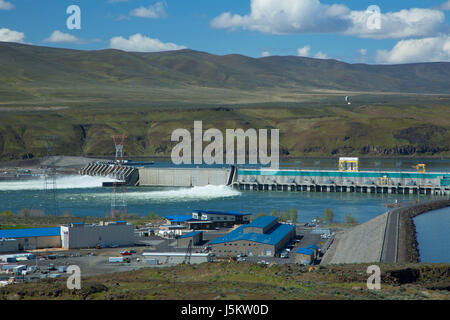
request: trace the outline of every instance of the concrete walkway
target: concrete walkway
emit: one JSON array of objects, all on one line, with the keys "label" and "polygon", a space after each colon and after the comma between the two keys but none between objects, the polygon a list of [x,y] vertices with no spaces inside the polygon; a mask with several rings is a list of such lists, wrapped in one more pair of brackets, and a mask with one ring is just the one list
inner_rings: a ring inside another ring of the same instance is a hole
[{"label": "concrete walkway", "polygon": [[379,262],[384,239],[388,213],[385,213],[365,223],[354,227],[351,229],[337,234],[335,240],[329,249],[325,254],[322,260],[322,264],[355,263],[362,263]]}]

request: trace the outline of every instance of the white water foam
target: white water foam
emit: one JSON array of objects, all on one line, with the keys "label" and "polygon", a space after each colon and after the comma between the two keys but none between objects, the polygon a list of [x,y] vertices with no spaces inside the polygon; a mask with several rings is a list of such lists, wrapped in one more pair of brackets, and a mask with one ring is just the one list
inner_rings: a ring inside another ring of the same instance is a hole
[{"label": "white water foam", "polygon": [[[112,182],[116,180],[106,177],[94,176],[68,175],[66,176],[57,176],[56,181],[56,185],[57,189],[68,189],[89,188],[93,188],[102,187],[102,182]],[[0,191],[31,190],[44,190],[44,178],[36,178],[38,179],[22,180],[0,181]]]},{"label": "white water foam", "polygon": [[[160,190],[148,191],[148,188],[142,189],[138,188],[126,193],[127,202],[138,202],[142,201],[157,202],[179,202],[197,200],[208,200],[220,198],[239,196],[242,195],[240,191],[236,190],[231,187],[223,185],[207,185],[198,187]],[[110,193],[89,193],[89,196],[96,198],[111,197]]]}]

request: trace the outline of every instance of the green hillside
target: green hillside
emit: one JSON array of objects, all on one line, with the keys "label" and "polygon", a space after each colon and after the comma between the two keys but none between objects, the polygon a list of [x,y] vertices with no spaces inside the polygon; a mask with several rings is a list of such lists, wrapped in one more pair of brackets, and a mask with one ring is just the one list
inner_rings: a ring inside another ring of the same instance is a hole
[{"label": "green hillside", "polygon": [[[113,154],[111,135],[125,132],[128,136],[125,152],[129,156],[169,156],[174,143],[170,142],[171,132],[177,128],[192,128],[194,120],[203,120],[204,128],[280,128],[282,156],[331,156],[346,155],[379,156],[450,156],[450,63],[430,63],[399,65],[377,65],[349,64],[337,61],[297,57],[269,57],[256,59],[239,55],[220,56],[189,50],[154,53],[134,53],[115,50],[83,51],[43,47],[0,42],[0,160],[45,156],[43,135],[54,134],[58,136],[56,154],[101,156]],[[347,105],[344,101],[344,95],[351,95],[352,105]]]},{"label": "green hillside", "polygon": [[186,102],[183,98],[188,91],[192,94],[186,100],[192,103],[227,103],[228,98],[241,98],[243,102],[258,102],[271,101],[268,97],[257,97],[256,93],[271,90],[270,94],[287,101],[296,101],[296,94],[343,91],[422,93],[449,93],[450,73],[450,63],[430,63],[399,65],[377,65],[349,64],[333,60],[326,60],[289,56],[276,56],[256,59],[239,55],[230,55],[220,56],[189,50],[155,53],[137,53],[115,50],[83,51],[43,47],[0,42],[0,96],[2,104],[35,103],[48,105],[60,103],[98,105],[112,104],[116,101],[144,103],[148,105]]}]

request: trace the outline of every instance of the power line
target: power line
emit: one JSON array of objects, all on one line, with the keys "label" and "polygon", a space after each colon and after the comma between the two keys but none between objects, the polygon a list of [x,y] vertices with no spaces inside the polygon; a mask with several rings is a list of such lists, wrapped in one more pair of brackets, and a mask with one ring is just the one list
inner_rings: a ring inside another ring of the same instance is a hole
[{"label": "power line", "polygon": [[46,158],[44,164],[44,190],[45,194],[44,199],[45,203],[44,208],[45,212],[56,216],[58,213],[57,188],[56,177],[56,169],[54,153],[54,147],[57,136],[53,135],[51,136],[42,136],[46,144]]}]

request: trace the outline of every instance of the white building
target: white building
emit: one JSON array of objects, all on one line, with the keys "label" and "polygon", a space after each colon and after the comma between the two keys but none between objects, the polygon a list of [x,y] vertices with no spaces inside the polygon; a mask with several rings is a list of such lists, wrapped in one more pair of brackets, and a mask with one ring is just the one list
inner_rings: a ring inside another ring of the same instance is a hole
[{"label": "white building", "polygon": [[62,247],[66,249],[83,248],[95,248],[97,245],[104,246],[116,245],[121,246],[130,246],[134,244],[134,226],[126,221],[117,221],[115,222],[108,222],[97,224],[73,223],[67,226],[61,226],[61,237]]}]

